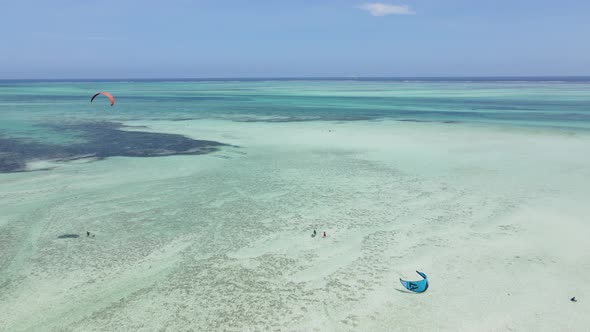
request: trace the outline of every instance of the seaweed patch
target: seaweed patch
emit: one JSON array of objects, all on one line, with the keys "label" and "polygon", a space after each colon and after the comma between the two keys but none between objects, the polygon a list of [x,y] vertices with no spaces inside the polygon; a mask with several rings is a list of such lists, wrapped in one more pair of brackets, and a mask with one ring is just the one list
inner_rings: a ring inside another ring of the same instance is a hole
[{"label": "seaweed patch", "polygon": [[73,238],[77,238],[81,237],[77,234],[62,234],[64,235],[60,235],[56,238],[61,239]]},{"label": "seaweed patch", "polygon": [[65,132],[80,139],[84,142],[67,145],[49,144],[28,139],[12,138],[5,136],[0,136],[0,173],[17,172],[27,171],[27,162],[35,160],[49,160],[68,161],[83,158],[94,158],[98,160],[114,156],[137,157],[151,157],[177,155],[196,155],[214,152],[226,144],[214,141],[200,140],[195,140],[182,135],[139,131],[128,131],[123,124],[111,122],[85,122],[81,123],[49,124],[42,125],[56,131]]}]

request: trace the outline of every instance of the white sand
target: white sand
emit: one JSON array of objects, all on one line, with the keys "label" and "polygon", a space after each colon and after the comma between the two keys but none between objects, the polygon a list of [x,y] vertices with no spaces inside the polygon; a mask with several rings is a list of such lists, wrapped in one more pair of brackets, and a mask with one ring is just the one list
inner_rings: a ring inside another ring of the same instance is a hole
[{"label": "white sand", "polygon": [[[92,163],[57,164],[52,171],[0,175],[0,331],[36,330],[41,331],[213,330],[380,331],[586,331],[590,325],[590,219],[590,135],[580,132],[448,124],[380,122],[237,123],[205,120],[177,122],[135,122],[161,132],[175,133],[237,145],[211,155],[155,158],[114,158]],[[403,292],[398,278],[417,278],[416,269],[426,272],[431,282],[428,292],[418,295]],[[328,238],[309,237],[313,229],[328,232]],[[78,239],[56,239],[59,234],[78,233]],[[86,229],[97,237],[85,238]]]}]

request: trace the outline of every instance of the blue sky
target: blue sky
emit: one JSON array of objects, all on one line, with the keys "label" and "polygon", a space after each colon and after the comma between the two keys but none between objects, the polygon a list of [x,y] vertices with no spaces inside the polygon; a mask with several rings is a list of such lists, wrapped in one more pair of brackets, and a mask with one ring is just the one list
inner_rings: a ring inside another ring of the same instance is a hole
[{"label": "blue sky", "polygon": [[0,0],[0,79],[21,78],[151,78],[341,76],[451,76],[590,75],[590,1],[500,0],[489,1],[465,0],[352,1],[348,0],[243,0],[113,1],[56,0],[52,1]]}]

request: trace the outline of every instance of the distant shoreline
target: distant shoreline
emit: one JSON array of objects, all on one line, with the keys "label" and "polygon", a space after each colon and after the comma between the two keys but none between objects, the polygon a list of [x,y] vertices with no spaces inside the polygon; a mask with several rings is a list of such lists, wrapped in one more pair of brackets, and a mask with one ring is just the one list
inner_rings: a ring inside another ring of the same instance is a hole
[{"label": "distant shoreline", "polygon": [[494,83],[492,82],[505,83],[534,82],[558,83],[562,82],[567,83],[590,83],[590,76],[465,76],[447,77],[443,76],[423,77],[418,76],[414,77],[372,77],[368,76],[366,77],[246,77],[202,78],[90,78],[86,79],[72,78],[48,79],[50,78],[20,79],[0,79],[0,83],[40,83],[63,82],[154,82],[226,82],[230,81],[245,82],[280,81],[357,81],[380,82],[425,83],[431,82],[460,83]]}]

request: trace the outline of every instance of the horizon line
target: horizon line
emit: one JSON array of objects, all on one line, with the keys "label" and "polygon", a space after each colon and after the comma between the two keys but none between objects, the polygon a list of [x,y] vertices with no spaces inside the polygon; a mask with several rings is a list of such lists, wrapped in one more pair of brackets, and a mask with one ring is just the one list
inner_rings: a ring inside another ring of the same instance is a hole
[{"label": "horizon line", "polygon": [[135,77],[107,78],[0,78],[0,82],[29,81],[86,81],[90,82],[97,81],[101,81],[105,82],[112,81],[216,81],[265,80],[425,80],[491,80],[503,80],[514,81],[532,79],[538,80],[541,79],[577,80],[582,79],[590,79],[590,75],[530,75],[508,76],[510,75],[474,76],[468,76],[268,76],[218,77],[157,77],[139,78]]}]

